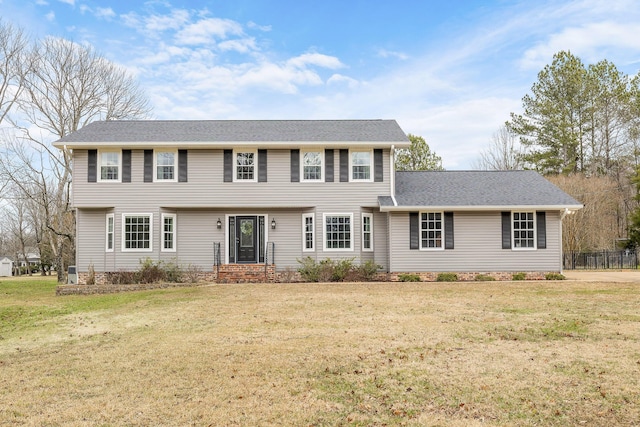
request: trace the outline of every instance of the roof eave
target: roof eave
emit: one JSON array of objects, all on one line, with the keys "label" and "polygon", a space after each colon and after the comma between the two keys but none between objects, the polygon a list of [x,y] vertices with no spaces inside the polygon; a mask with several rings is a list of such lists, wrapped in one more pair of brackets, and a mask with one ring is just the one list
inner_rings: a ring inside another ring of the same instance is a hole
[{"label": "roof eave", "polygon": [[420,211],[463,211],[467,212],[472,211],[487,211],[520,210],[533,210],[556,211],[563,211],[567,210],[573,212],[582,209],[584,205],[577,205],[481,205],[477,206],[473,205],[444,205],[440,206],[424,205],[409,206],[405,205],[393,206],[380,206],[380,212],[397,212]]},{"label": "roof eave", "polygon": [[394,145],[403,148],[409,147],[410,143],[406,143],[401,141],[226,141],[222,142],[216,141],[148,141],[82,142],[72,142],[56,141],[52,145],[59,149],[95,149],[134,148],[175,147],[190,149],[219,149],[241,147],[252,147],[263,146],[271,148],[280,148],[285,149],[289,148],[312,147],[342,148],[347,147],[388,148]]}]

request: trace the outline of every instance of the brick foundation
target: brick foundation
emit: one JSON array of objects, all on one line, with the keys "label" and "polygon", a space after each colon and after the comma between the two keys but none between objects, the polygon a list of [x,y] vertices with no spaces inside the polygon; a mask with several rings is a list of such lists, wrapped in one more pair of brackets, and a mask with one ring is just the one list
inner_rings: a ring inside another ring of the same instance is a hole
[{"label": "brick foundation", "polygon": [[[118,285],[107,283],[107,273],[101,272],[94,272],[95,284],[87,286],[88,272],[78,272],[78,285],[59,285],[56,290],[56,295],[87,294],[98,294],[155,289],[162,288],[190,286],[195,286],[199,284],[222,283],[295,283],[303,281],[299,272],[290,268],[277,271],[274,265],[254,264],[227,264],[213,267],[211,271],[202,271],[195,273],[189,273],[191,281],[187,283],[163,283]],[[435,282],[440,272],[394,272],[392,273],[378,273],[374,280],[380,282],[400,282],[400,276],[404,274],[416,274],[422,282]],[[481,274],[492,277],[498,281],[511,281],[515,272],[455,272],[459,281],[475,281],[476,276]],[[544,280],[547,273],[560,273],[556,272],[523,272],[526,280]]]}]

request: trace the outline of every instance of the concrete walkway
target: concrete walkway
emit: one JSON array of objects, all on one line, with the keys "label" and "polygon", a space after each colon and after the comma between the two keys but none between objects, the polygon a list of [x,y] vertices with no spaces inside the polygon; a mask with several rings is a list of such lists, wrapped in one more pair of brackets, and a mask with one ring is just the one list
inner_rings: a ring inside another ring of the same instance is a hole
[{"label": "concrete walkway", "polygon": [[611,271],[572,270],[564,270],[563,275],[569,280],[590,281],[613,282],[636,282],[640,283],[640,270]]}]

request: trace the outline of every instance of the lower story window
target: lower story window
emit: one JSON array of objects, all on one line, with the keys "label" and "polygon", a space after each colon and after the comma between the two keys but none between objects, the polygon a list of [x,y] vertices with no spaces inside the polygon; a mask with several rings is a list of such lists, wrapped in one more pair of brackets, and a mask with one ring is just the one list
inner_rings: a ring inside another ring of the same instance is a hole
[{"label": "lower story window", "polygon": [[175,214],[163,214],[162,217],[163,228],[162,237],[163,244],[162,249],[164,251],[172,252],[176,250],[175,245],[175,238],[176,216]]},{"label": "lower story window", "polygon": [[535,249],[535,212],[513,212],[513,248],[518,249]]},{"label": "lower story window", "polygon": [[353,250],[352,239],[352,214],[324,214],[325,244],[325,250]]},{"label": "lower story window", "polygon": [[421,215],[420,225],[421,233],[421,249],[443,249],[443,223],[442,219],[443,215],[441,212],[422,212]]},{"label": "lower story window", "polygon": [[373,235],[372,229],[373,215],[369,213],[362,213],[362,249],[365,251],[372,251],[373,249],[372,237]]},{"label": "lower story window", "polygon": [[314,238],[314,214],[303,214],[303,236],[304,240],[303,245],[303,251],[312,251],[315,249]]},{"label": "lower story window", "polygon": [[133,214],[135,215],[123,214],[123,251],[152,251],[152,245],[151,240],[152,232],[152,214]]}]

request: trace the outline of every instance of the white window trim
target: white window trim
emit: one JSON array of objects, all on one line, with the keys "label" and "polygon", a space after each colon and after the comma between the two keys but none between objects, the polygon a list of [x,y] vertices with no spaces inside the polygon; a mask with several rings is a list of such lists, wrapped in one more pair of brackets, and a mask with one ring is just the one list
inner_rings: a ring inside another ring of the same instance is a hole
[{"label": "white window trim", "polygon": [[[121,248],[122,252],[153,252],[153,213],[122,213],[121,239]],[[126,221],[126,217],[138,217],[141,216],[148,216],[150,228],[149,229],[149,248],[135,248],[133,249],[125,247]]]},{"label": "white window trim", "polygon": [[[156,149],[153,153],[153,178],[154,182],[178,182],[178,153],[177,149]],[[157,160],[157,155],[160,153],[174,153],[174,162],[173,166],[174,170],[174,179],[158,179]]]},{"label": "white window trim", "polygon": [[[246,149],[233,149],[233,158],[232,160],[233,164],[233,182],[258,182],[258,149],[244,148]],[[253,179],[249,180],[250,179],[237,179],[237,166],[238,168],[237,159],[237,155],[240,153],[254,153],[254,168]]]},{"label": "white window trim", "polygon": [[[322,226],[323,246],[323,251],[334,252],[353,252],[355,244],[354,240],[354,228],[353,213],[324,213],[323,216]],[[350,218],[350,248],[327,248],[326,227],[326,218],[335,216],[348,217]]]},{"label": "white window trim", "polygon": [[[315,244],[316,240],[315,231],[315,215],[312,213],[308,214],[303,214],[302,217],[302,252],[315,252]],[[312,218],[312,228],[311,232],[312,236],[312,247],[307,249],[306,245],[306,218]]]},{"label": "white window trim", "polygon": [[[536,211],[511,211],[511,246],[512,250],[517,251],[530,251],[537,250],[537,220]],[[515,242],[514,215],[516,213],[533,213],[533,247],[516,247]]]},{"label": "white window trim", "polygon": [[[177,215],[174,213],[161,213],[161,236],[160,240],[161,246],[161,252],[176,252],[177,243],[176,239],[177,231]],[[165,235],[164,224],[165,218],[172,218],[173,222],[173,229],[172,233],[173,248],[169,249],[165,248]]]},{"label": "white window trim", "polygon": [[[373,149],[365,150],[367,149],[349,149],[349,182],[374,182],[374,154]],[[358,152],[367,152],[370,154],[369,171],[369,179],[353,179],[353,153]]]},{"label": "white window trim", "polygon": [[[418,219],[419,223],[418,232],[419,230],[419,244],[420,250],[427,251],[438,251],[445,250],[446,235],[445,234],[445,217],[443,211],[420,211]],[[427,214],[432,213],[437,214],[437,213],[441,214],[441,247],[423,247],[423,243],[422,234],[423,230],[422,225],[422,214]]]},{"label": "white window trim", "polygon": [[[308,149],[303,151],[301,149],[300,158],[300,178],[301,182],[309,182],[311,183],[324,182],[325,176],[325,167],[324,150],[318,149],[316,150],[312,149]],[[318,179],[304,179],[304,155],[307,153],[319,153],[321,162],[320,166],[321,168],[321,177]]]},{"label": "white window trim", "polygon": [[[361,213],[361,232],[362,252],[374,252],[373,229],[373,213]],[[369,218],[370,230],[369,232],[370,248],[365,248],[364,245],[365,240],[364,235],[365,237],[364,222],[365,224],[364,218]]]},{"label": "white window trim", "polygon": [[[97,182],[114,183],[120,183],[122,179],[122,150],[98,150],[97,157]],[[102,153],[116,153],[118,156],[118,179],[102,179],[102,175],[101,171],[102,167]]]},{"label": "white window trim", "polygon": [[[115,215],[112,213],[106,215],[105,232],[105,252],[114,252],[115,246]],[[111,238],[112,248],[109,247],[109,234],[111,234],[112,240]],[[113,231],[109,232],[109,219],[112,223],[112,230]]]}]

